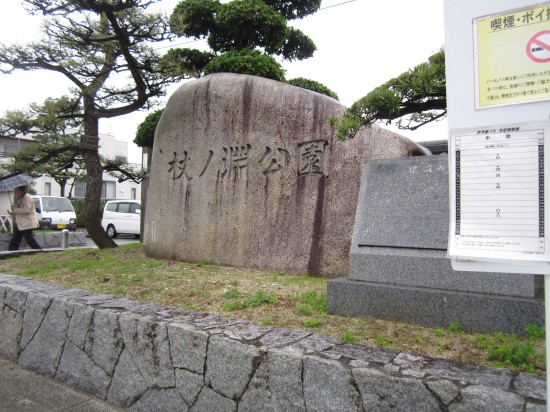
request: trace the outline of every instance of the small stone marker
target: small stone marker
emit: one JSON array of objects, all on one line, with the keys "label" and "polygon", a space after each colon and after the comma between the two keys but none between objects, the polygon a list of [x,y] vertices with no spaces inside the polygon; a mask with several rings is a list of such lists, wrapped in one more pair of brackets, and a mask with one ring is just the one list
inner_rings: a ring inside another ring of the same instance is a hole
[{"label": "small stone marker", "polygon": [[359,200],[362,205],[363,215],[359,217],[362,223],[358,229],[358,246],[381,246],[438,249],[446,250],[449,218],[448,199],[448,172],[447,157],[431,156],[429,157],[403,159],[399,162],[388,160],[369,161],[365,166],[364,177],[369,189],[363,193]]}]

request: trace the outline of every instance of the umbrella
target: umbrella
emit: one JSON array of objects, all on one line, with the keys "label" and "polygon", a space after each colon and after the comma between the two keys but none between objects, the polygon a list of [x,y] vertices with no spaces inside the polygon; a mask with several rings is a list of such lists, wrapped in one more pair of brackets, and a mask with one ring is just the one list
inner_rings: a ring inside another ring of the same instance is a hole
[{"label": "umbrella", "polygon": [[35,179],[31,177],[17,172],[6,176],[0,177],[0,192],[4,191],[8,191],[12,190],[17,187],[27,185]]},{"label": "umbrella", "polygon": [[9,191],[17,187],[27,185],[31,182],[31,181],[35,179],[31,177],[18,172],[16,172],[9,175],[4,176],[0,177],[0,192],[4,191],[8,191],[8,196],[11,204],[12,202],[10,194],[9,196]]}]

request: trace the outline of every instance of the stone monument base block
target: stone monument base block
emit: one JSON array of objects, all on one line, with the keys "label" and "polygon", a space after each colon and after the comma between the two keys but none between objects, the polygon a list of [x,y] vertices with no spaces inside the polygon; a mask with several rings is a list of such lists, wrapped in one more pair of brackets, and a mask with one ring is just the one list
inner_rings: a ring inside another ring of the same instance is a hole
[{"label": "stone monument base block", "polygon": [[531,274],[477,272],[464,271],[458,272],[454,271],[451,266],[451,261],[444,250],[393,248],[384,247],[354,246],[350,254],[351,258],[349,280],[377,283],[386,283],[398,286],[425,287],[429,288],[451,290],[459,292],[468,292],[528,298],[538,298],[544,296],[544,276]]},{"label": "stone monument base block", "polygon": [[351,280],[346,277],[328,281],[327,292],[327,303],[329,312],[347,316],[371,316],[382,319],[418,324],[428,327],[441,327],[457,321],[465,331],[487,333],[503,332],[508,333],[521,333],[528,324],[540,324],[544,317],[544,299],[532,299],[476,293],[468,293],[437,289],[407,287]]}]

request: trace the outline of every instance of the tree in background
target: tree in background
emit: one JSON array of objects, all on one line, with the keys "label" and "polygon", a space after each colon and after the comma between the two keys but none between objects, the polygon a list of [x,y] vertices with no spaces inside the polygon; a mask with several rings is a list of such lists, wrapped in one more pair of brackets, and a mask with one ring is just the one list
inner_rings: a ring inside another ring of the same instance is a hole
[{"label": "tree in background", "polygon": [[[0,169],[12,172],[18,172],[37,177],[43,175],[51,176],[60,186],[61,196],[70,195],[72,188],[77,180],[86,181],[87,177],[80,142],[81,130],[79,121],[71,116],[65,118],[63,114],[67,105],[72,106],[70,98],[64,96],[57,99],[49,98],[41,105],[32,102],[27,110],[8,111],[0,120],[0,135],[15,138],[19,135],[30,136],[34,140],[14,155],[11,162],[0,165]],[[117,159],[110,159],[100,156],[102,168],[120,182],[131,180],[138,183],[144,178],[145,172],[141,170],[135,170],[123,160]],[[72,181],[71,189],[67,192],[65,186]]]},{"label": "tree in background", "polygon": [[284,81],[284,70],[280,64],[272,57],[257,50],[244,49],[246,50],[239,50],[229,51],[211,60],[204,68],[204,74],[206,75],[225,72],[254,75],[280,81]]},{"label": "tree in background", "polygon": [[361,128],[369,126],[377,122],[384,122],[388,124],[397,119],[396,125],[401,129],[415,130],[428,123],[439,120],[445,117],[447,113],[445,66],[445,60],[444,51],[442,50],[430,57],[427,62],[423,63],[378,87],[356,102],[346,112],[343,118],[337,121],[337,136],[342,139],[354,137]]},{"label": "tree in background", "polygon": [[159,122],[163,112],[163,109],[159,109],[147,115],[142,123],[138,127],[136,131],[136,135],[134,139],[134,143],[138,146],[145,149],[147,154],[147,168],[150,169],[151,161],[152,150],[156,128],[158,123]]},{"label": "tree in background", "polygon": [[[223,4],[218,0],[182,0],[175,8],[169,20],[171,30],[177,35],[189,38],[201,39],[206,38],[211,51],[202,51],[195,49],[172,49],[162,59],[167,71],[174,75],[195,75],[195,77],[222,72],[228,72],[255,75],[285,82],[284,70],[274,56],[290,61],[301,60],[312,57],[316,47],[313,41],[301,31],[288,25],[288,21],[308,16],[319,10],[322,0],[234,0]],[[312,83],[302,82],[299,87],[308,88]],[[323,89],[330,90],[324,85]]]},{"label": "tree in background", "polygon": [[327,87],[321,83],[306,78],[300,77],[286,81],[286,83],[299,87],[313,91],[322,94],[329,96],[336,100],[339,100],[338,95]]},{"label": "tree in background", "polygon": [[[0,45],[0,72],[8,74],[16,70],[47,70],[61,74],[73,84],[71,103],[60,107],[57,116],[64,119],[73,119],[81,128],[82,134],[88,141],[97,142],[99,119],[116,117],[152,107],[157,97],[163,96],[167,85],[186,76],[181,74],[177,77],[163,71],[159,56],[150,45],[173,37],[168,28],[166,17],[157,13],[148,13],[147,9],[159,0],[23,0],[30,14],[42,13],[45,17],[43,31],[45,36],[42,41],[23,45]],[[87,174],[86,201],[85,211],[89,235],[99,248],[117,246],[101,227],[98,211],[101,193],[103,166],[97,148],[92,144],[81,145],[79,149],[84,162]],[[53,157],[35,158],[36,164],[49,162]],[[75,146],[68,146],[67,151],[73,150]]]},{"label": "tree in background", "polygon": [[[76,178],[85,174],[84,166],[82,157],[78,149],[69,151],[65,149],[69,146],[79,148],[79,140],[77,136],[73,134],[63,133],[58,134],[37,134],[33,136],[33,142],[20,150],[10,162],[2,165],[2,169],[11,172],[18,172],[35,177],[46,175],[52,177],[60,187],[60,195],[70,197],[72,190],[72,186],[67,190],[68,183]],[[45,159],[50,159],[46,163]],[[9,112],[7,116],[12,115]]]},{"label": "tree in background", "polygon": [[[65,120],[57,116],[58,111],[62,111],[64,106],[71,105],[70,99],[66,97],[58,99],[47,99],[43,105],[31,104],[29,108],[25,110],[8,111],[0,121],[0,135],[16,137],[17,133],[33,136],[33,142],[19,151],[9,163],[2,164],[1,169],[11,172],[19,172],[36,177],[45,174],[50,176],[60,185],[61,195],[65,196],[68,181],[82,174],[83,158],[77,150],[79,145],[78,137],[71,132],[74,122],[70,119]],[[50,159],[46,162],[39,162],[38,159]],[[65,150],[68,146],[76,148],[74,150]]]},{"label": "tree in background", "polygon": [[[0,169],[10,172],[19,172],[35,177],[46,175],[52,177],[60,187],[61,195],[71,197],[72,189],[77,180],[83,180],[87,179],[80,141],[81,131],[79,127],[79,121],[70,117],[66,118],[61,114],[66,112],[64,107],[73,105],[69,97],[64,96],[57,99],[48,98],[42,105],[31,103],[28,109],[8,111],[0,120],[0,135],[7,137],[17,137],[21,134],[32,137],[32,142],[24,147],[14,155],[10,162],[0,165]],[[138,182],[144,177],[145,171],[136,171],[123,161],[109,159],[99,156],[103,169],[121,182],[127,180]],[[72,185],[66,190],[70,181]]]},{"label": "tree in background", "polygon": [[[225,53],[231,51],[249,51],[258,50],[269,56],[277,55],[287,60],[301,60],[312,56],[316,48],[312,40],[299,30],[289,27],[286,20],[301,18],[318,11],[322,0],[234,0],[224,4],[217,0],[182,0],[175,8],[169,20],[171,30],[177,35],[197,39],[206,38],[209,46],[215,54],[192,49],[185,53],[194,53],[192,57],[202,56],[209,60],[218,58]],[[177,69],[178,59],[172,67]],[[166,56],[167,62],[170,56]],[[195,66],[200,67],[200,63]]]},{"label": "tree in background", "polygon": [[[226,72],[254,75],[285,82],[285,72],[281,65],[273,56],[278,56],[288,61],[301,60],[312,57],[316,47],[312,40],[299,30],[288,26],[288,21],[307,16],[319,10],[322,0],[234,0],[224,4],[217,0],[182,0],[175,8],[169,20],[171,30],[179,36],[198,39],[206,38],[211,51],[183,48],[171,49],[161,58],[164,70],[174,76],[191,76],[198,77],[215,73]],[[148,116],[139,126],[134,143],[141,147],[150,149],[153,144],[155,129],[161,115],[156,112]],[[318,82],[303,78],[288,80],[286,83],[325,94],[338,100],[338,96],[327,87]]]}]

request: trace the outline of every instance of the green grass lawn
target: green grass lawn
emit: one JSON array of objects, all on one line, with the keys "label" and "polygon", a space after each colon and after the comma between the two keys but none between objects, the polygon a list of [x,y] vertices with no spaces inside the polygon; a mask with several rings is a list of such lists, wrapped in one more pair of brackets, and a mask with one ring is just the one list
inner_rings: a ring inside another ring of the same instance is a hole
[{"label": "green grass lawn", "polygon": [[292,328],[339,338],[347,342],[394,349],[431,357],[452,359],[482,365],[508,367],[521,371],[543,374],[545,370],[545,344],[543,327],[530,325],[523,337],[512,334],[474,334],[464,332],[457,322],[441,328],[432,329],[410,324],[380,320],[370,317],[345,317],[327,313],[326,286],[328,279],[261,270],[211,265],[203,262],[191,263],[164,260],[146,257],[140,244],[131,244],[111,249],[81,249],[25,255],[0,261],[0,272],[33,278],[41,281],[144,301],[154,302],[161,305],[215,314],[223,317],[240,318],[276,327]]}]

